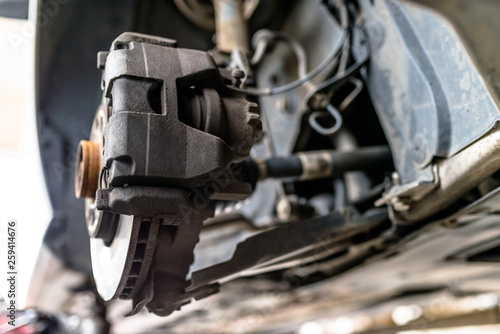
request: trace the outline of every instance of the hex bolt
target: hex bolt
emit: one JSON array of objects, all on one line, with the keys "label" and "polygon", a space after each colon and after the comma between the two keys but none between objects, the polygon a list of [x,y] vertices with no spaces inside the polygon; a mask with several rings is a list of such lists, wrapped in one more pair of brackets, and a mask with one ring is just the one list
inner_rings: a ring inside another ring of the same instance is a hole
[{"label": "hex bolt", "polygon": [[239,87],[241,83],[242,80],[245,76],[246,75],[244,71],[240,69],[233,69],[231,73],[233,79],[232,82],[234,86]]},{"label": "hex bolt", "polygon": [[302,218],[306,218],[310,217],[314,215],[315,211],[313,207],[307,203],[302,203],[296,198],[290,196],[288,197],[284,197],[279,200],[276,207],[276,216],[280,221],[285,222],[296,220]]},{"label": "hex bolt", "polygon": [[395,171],[391,174],[391,178],[393,183],[393,185],[401,185],[401,178],[399,173]]},{"label": "hex bolt", "polygon": [[75,196],[78,198],[95,198],[95,195],[98,188],[98,183],[101,166],[101,152],[99,143],[92,141],[81,140],[79,144],[77,154],[77,168],[75,174]]}]

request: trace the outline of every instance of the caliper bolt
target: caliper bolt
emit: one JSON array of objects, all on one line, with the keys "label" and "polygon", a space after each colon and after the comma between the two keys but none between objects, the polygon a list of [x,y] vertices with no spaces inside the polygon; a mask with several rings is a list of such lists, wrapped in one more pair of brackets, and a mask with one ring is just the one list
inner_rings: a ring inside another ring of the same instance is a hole
[{"label": "caliper bolt", "polygon": [[239,69],[233,69],[231,73],[233,79],[232,82],[236,87],[239,87],[246,74],[245,73],[243,70]]}]

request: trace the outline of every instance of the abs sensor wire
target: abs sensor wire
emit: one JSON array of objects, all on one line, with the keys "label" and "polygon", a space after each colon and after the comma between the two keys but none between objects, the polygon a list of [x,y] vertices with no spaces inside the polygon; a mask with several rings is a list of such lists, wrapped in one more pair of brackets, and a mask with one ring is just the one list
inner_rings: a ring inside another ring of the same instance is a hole
[{"label": "abs sensor wire", "polygon": [[[325,135],[333,135],[341,128],[343,120],[339,110],[341,111],[345,109],[361,91],[364,83],[354,77],[357,73],[367,62],[371,53],[369,45],[367,43],[368,51],[365,57],[357,61],[348,68],[346,68],[351,54],[351,47],[354,43],[354,35],[351,33],[345,43],[339,62],[336,75],[326,80],[309,91],[304,98],[304,105],[311,110],[318,110],[312,104],[312,97],[322,91],[329,89],[329,96],[348,81],[354,84],[354,90],[343,100],[338,111],[330,102],[324,107],[333,118],[335,122],[334,126],[327,128],[320,125],[317,120],[320,116],[324,115],[324,112],[316,111],[310,114],[308,121],[311,127],[320,134]],[[358,26],[363,34],[368,37],[363,17],[360,18],[353,4],[349,3],[350,24],[349,29],[350,32]]]},{"label": "abs sensor wire", "polygon": [[[326,80],[307,93],[306,97],[304,98],[305,104],[309,109],[313,110],[318,109],[312,106],[312,97],[321,91],[330,88],[332,92],[344,85],[347,81],[351,80],[352,76],[357,73],[368,60],[368,56],[362,60],[357,62],[349,67],[344,71]],[[317,132],[322,135],[333,135],[341,128],[343,121],[341,114],[331,103],[328,103],[325,108],[334,119],[335,123],[332,127],[326,128],[319,124],[318,118],[324,114],[322,111],[315,111],[311,113],[308,120],[311,127]],[[352,99],[353,92],[345,99]],[[356,87],[354,92],[359,91],[359,87]]]},{"label": "abs sensor wire", "polygon": [[315,109],[312,105],[312,97],[318,93],[328,88],[332,90],[336,90],[350,80],[352,76],[356,74],[367,62],[369,58],[367,55],[366,57],[350,66],[342,73],[340,73],[326,80],[307,93],[304,99],[305,104],[308,108]]},{"label": "abs sensor wire", "polygon": [[341,53],[343,50],[344,43],[349,36],[349,22],[347,9],[342,0],[337,2],[340,14],[340,24],[342,31],[339,44],[337,48],[315,68],[307,74],[292,82],[278,87],[236,89],[249,95],[258,96],[269,96],[283,93],[296,88],[308,82],[330,65]]},{"label": "abs sensor wire", "polygon": [[297,59],[298,67],[298,78],[304,78],[307,74],[307,55],[302,45],[295,39],[282,32],[278,32],[262,29],[255,33],[253,39],[252,43],[255,49],[254,54],[249,63],[254,66],[259,64],[267,50],[271,46],[274,41],[280,41],[286,43],[292,50]]},{"label": "abs sensor wire", "polygon": [[351,81],[355,86],[354,90],[348,95],[340,105],[340,111],[350,104],[354,98],[358,95],[362,88],[362,82],[352,77],[365,65],[369,58],[369,53],[362,59],[346,68],[350,54],[350,48],[351,42],[347,39],[338,65],[337,74],[321,83],[315,87],[309,90],[304,99],[304,104],[308,109],[313,110],[308,119],[309,125],[317,132],[322,135],[329,136],[333,135],[342,127],[343,119],[339,111],[331,103],[327,103],[325,107],[326,111],[330,114],[335,122],[332,127],[326,128],[318,122],[318,119],[325,114],[321,111],[313,111],[318,109],[312,102],[315,95],[324,90],[329,89],[330,93],[335,91],[349,81]]},{"label": "abs sensor wire", "polygon": [[[305,84],[321,72],[332,62],[337,58],[343,48],[338,48],[333,52],[321,63],[314,69],[308,73],[304,76],[288,84],[279,87],[271,88],[249,88],[241,90],[249,95],[258,96],[270,96],[279,94],[284,93]],[[347,33],[344,31],[342,34],[341,41],[340,45],[343,45],[343,41],[345,40]]]}]

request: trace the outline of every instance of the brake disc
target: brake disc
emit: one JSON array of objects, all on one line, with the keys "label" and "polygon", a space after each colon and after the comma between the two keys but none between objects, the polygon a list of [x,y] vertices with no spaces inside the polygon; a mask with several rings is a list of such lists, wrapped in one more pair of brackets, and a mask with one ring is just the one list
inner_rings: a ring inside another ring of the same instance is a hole
[{"label": "brake disc", "polygon": [[96,287],[99,293],[104,300],[109,300],[116,296],[120,286],[124,286],[124,280],[127,279],[126,272],[130,270],[132,263],[129,248],[136,247],[137,236],[132,236],[133,224],[133,216],[121,216],[114,236],[112,242],[107,246],[102,238],[91,238],[90,243],[92,266],[94,279],[96,283]]},{"label": "brake disc", "polygon": [[95,193],[99,186],[99,176],[102,166],[101,157],[104,145],[105,132],[108,120],[108,110],[102,103],[97,111],[91,130],[90,140],[81,142],[78,149],[78,172],[75,176],[75,189],[76,197],[85,197],[85,213],[90,239],[91,261],[96,288],[101,296],[106,301],[116,297],[127,298],[137,290],[143,283],[147,275],[151,262],[156,242],[156,235],[159,227],[148,219],[141,219],[132,215],[122,215],[106,211],[98,210],[96,206]]},{"label": "brake disc", "polygon": [[118,221],[115,234],[110,244],[106,245],[103,239],[99,238],[91,238],[91,252],[93,272],[98,291],[104,300],[108,300],[118,297],[125,299],[131,298],[143,284],[145,280],[149,270],[157,239],[158,225],[149,220],[131,216],[119,215]]}]

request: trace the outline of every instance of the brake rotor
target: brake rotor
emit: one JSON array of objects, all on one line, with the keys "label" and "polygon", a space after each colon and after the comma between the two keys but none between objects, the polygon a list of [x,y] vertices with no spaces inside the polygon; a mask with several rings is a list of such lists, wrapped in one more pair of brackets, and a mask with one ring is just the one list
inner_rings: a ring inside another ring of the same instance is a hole
[{"label": "brake rotor", "polygon": [[122,215],[106,211],[98,210],[96,206],[95,194],[103,177],[102,173],[106,171],[102,162],[102,155],[108,118],[108,109],[104,103],[99,106],[93,122],[89,141],[81,141],[78,150],[78,172],[75,176],[75,196],[85,198],[85,215],[90,239],[91,261],[96,288],[103,299],[107,301],[117,297],[125,299],[131,298],[143,284],[149,271],[155,247],[158,230],[158,224],[147,218],[142,218],[131,215]]},{"label": "brake rotor", "polygon": [[129,299],[137,292],[144,282],[149,271],[156,243],[156,238],[158,231],[158,225],[147,219],[142,219],[137,217],[124,215],[119,215],[118,220],[114,236],[109,244],[105,243],[104,239],[100,238],[90,238],[92,267],[97,289],[99,293],[104,300],[109,300],[118,297],[124,299]]},{"label": "brake rotor", "polygon": [[125,277],[123,273],[130,270],[131,264],[129,253],[129,248],[134,248],[134,244],[132,232],[133,228],[133,216],[120,216],[115,235],[110,245],[106,245],[103,239],[97,238],[90,238],[91,257],[93,273],[98,292],[104,300],[111,300],[117,293],[119,286],[123,286]]}]

